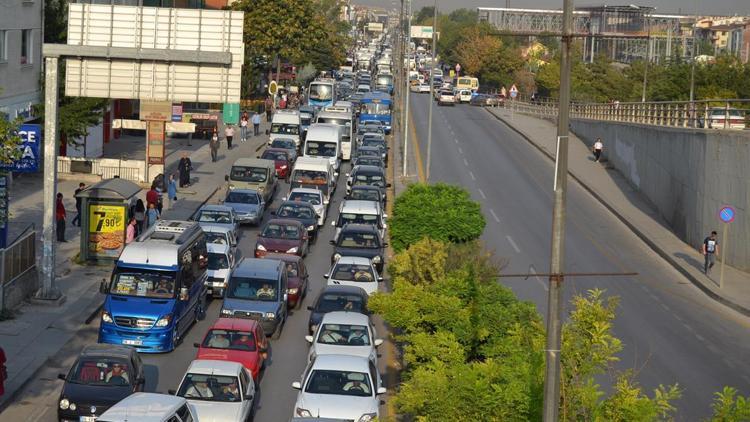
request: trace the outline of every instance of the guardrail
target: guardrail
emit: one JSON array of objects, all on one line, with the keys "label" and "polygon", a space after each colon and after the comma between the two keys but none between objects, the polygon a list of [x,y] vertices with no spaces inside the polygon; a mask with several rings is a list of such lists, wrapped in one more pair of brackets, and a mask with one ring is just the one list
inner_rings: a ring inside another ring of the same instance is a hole
[{"label": "guardrail", "polygon": [[145,183],[145,169],[146,165],[144,160],[133,160],[113,158],[83,158],[59,156],[57,159],[58,172],[63,173],[75,173],[90,174],[99,176],[103,179],[108,179],[117,176],[123,179],[129,180],[135,183]]},{"label": "guardrail", "polygon": [[[28,272],[36,267],[36,238],[37,232],[33,230],[20,237],[5,249],[0,249],[0,311],[4,310],[6,292],[10,286]],[[35,286],[31,289],[21,289],[24,290],[35,290]]]}]

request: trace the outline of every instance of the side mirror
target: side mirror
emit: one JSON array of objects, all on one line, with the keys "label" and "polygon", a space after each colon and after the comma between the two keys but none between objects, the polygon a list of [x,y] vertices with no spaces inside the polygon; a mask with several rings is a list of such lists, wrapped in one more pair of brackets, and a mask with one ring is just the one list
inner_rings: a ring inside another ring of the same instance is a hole
[{"label": "side mirror", "polygon": [[275,216],[276,214],[276,210],[272,210],[271,209],[270,214]]},{"label": "side mirror", "polygon": [[286,292],[283,297],[283,301],[286,302],[288,299],[288,295]]},{"label": "side mirror", "polygon": [[101,294],[106,294],[108,293],[107,282],[106,284],[106,279],[102,279],[99,290]]},{"label": "side mirror", "polygon": [[388,218],[388,214],[384,213],[382,217],[384,219]]},{"label": "side mirror", "polygon": [[301,383],[299,382],[293,382],[291,387],[297,390],[301,390]]},{"label": "side mirror", "polygon": [[256,159],[257,157],[258,159],[262,157],[260,155],[256,155]]},{"label": "side mirror", "polygon": [[176,390],[174,390],[170,389],[169,391],[168,389],[168,394],[172,395],[176,395]]},{"label": "side mirror", "polygon": [[391,183],[387,183],[386,186],[388,188],[389,188],[393,185]]},{"label": "side mirror", "polygon": [[336,226],[336,222],[335,221],[331,221],[331,226],[335,227]]},{"label": "side mirror", "polygon": [[224,179],[227,183],[229,180],[229,175],[225,175]]},{"label": "side mirror", "polygon": [[192,345],[196,348],[199,348],[200,347],[200,343],[196,342]]},{"label": "side mirror", "polygon": [[60,373],[57,376],[57,378],[61,380],[66,381],[66,374]]},{"label": "side mirror", "polygon": [[386,394],[387,390],[385,387],[379,387],[377,390],[376,394],[379,395]]},{"label": "side mirror", "polygon": [[327,273],[325,275],[324,273],[324,278],[327,279],[328,279],[330,275],[331,274]]},{"label": "side mirror", "polygon": [[348,177],[346,178],[350,177],[350,173],[345,173],[345,177]]},{"label": "side mirror", "polygon": [[336,241],[335,243],[335,240],[331,239],[333,240],[331,240],[328,242],[332,245],[335,245]]},{"label": "side mirror", "polygon": [[285,201],[289,198],[287,196],[283,196],[282,199],[282,201]]},{"label": "side mirror", "polygon": [[260,207],[265,207],[266,204],[265,201],[260,201]]},{"label": "side mirror", "polygon": [[306,337],[305,335],[305,339],[308,343],[312,343],[313,341],[313,336],[311,335],[307,335]]},{"label": "side mirror", "polygon": [[384,339],[375,339],[373,343],[375,347],[378,347],[382,345],[384,341],[382,340]]},{"label": "side mirror", "polygon": [[189,292],[187,288],[185,287],[184,287],[180,289],[180,298],[178,298],[182,301],[188,301],[189,299]]},{"label": "side mirror", "polygon": [[328,205],[329,204],[329,200],[328,199],[324,199],[323,202],[324,205]]},{"label": "side mirror", "polygon": [[388,247],[389,245],[389,243],[388,242],[384,242],[383,245],[383,247]]},{"label": "side mirror", "polygon": [[339,172],[334,172],[334,176],[336,179],[339,175]]},{"label": "side mirror", "polygon": [[383,282],[384,280],[385,279],[381,276],[378,276],[377,281],[379,282]]},{"label": "side mirror", "polygon": [[314,311],[314,307],[312,306],[307,306],[307,309],[311,311]]}]

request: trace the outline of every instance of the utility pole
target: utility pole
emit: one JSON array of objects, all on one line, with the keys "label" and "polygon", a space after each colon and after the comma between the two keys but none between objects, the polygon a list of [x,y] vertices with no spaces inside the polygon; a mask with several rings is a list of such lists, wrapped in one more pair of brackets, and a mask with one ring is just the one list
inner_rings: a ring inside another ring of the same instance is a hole
[{"label": "utility pole", "polygon": [[437,0],[434,0],[433,17],[432,40],[431,62],[430,75],[431,96],[428,117],[428,129],[427,152],[427,157],[425,181],[429,183],[431,163],[432,126],[434,102],[434,74],[436,55],[436,44],[437,4]]},{"label": "utility pole", "polygon": [[407,32],[405,35],[405,43],[406,71],[404,76],[405,80],[404,85],[404,100],[403,135],[403,163],[402,176],[407,177],[408,143],[409,117],[409,98],[410,94],[409,83],[410,61],[411,63],[410,42],[411,24],[412,0],[407,0],[407,11],[406,18],[408,22],[407,28]]},{"label": "utility pole", "polygon": [[546,353],[546,365],[544,395],[544,422],[558,422],[560,391],[560,371],[561,325],[563,307],[562,294],[564,259],[566,203],[566,191],[568,167],[568,147],[571,68],[571,51],[573,39],[572,24],[573,0],[564,0],[560,74],[559,106],[557,136],[557,147],[554,182],[554,194],[549,287],[548,295]]},{"label": "utility pole", "polygon": [[650,23],[648,23],[649,27],[648,30],[646,58],[644,66],[644,71],[642,91],[642,103],[643,101],[645,104],[646,98],[647,84],[648,72],[650,64],[651,58],[651,52],[652,44],[650,36]]}]

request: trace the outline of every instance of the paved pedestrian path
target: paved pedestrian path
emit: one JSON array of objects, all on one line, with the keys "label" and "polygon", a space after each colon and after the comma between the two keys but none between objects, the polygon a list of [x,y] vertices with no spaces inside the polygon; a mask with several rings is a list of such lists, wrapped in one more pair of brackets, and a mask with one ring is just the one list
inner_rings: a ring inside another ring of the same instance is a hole
[{"label": "paved pedestrian path", "polygon": [[[621,174],[603,163],[592,161],[590,148],[580,139],[572,133],[569,139],[569,174],[596,198],[664,259],[711,298],[750,317],[750,274],[727,265],[725,269],[723,290],[719,288],[720,262],[715,266],[708,276],[703,273],[703,257],[699,252],[699,245],[688,245],[671,232],[668,225],[649,204],[648,200],[630,185]],[[486,109],[526,139],[533,145],[550,158],[554,158],[556,147],[556,123],[542,118],[516,113],[500,108]]]}]

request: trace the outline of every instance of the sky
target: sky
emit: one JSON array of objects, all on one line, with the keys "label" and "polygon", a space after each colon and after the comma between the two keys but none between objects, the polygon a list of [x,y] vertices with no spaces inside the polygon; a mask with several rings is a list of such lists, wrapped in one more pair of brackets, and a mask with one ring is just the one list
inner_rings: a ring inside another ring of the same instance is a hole
[{"label": "sky", "polygon": [[[640,1],[632,0],[615,1],[611,0],[605,1],[578,0],[573,3],[577,6],[587,6],[607,4],[612,5],[622,5],[635,4],[641,6],[649,6],[656,7],[656,12],[663,14],[676,14],[680,12],[684,14],[717,15],[724,15],[728,16],[737,15],[750,16],[750,0],[644,0]],[[506,0],[437,0],[439,10],[453,10],[458,8],[495,7],[506,7]],[[563,0],[510,0],[510,6],[519,8],[562,9]],[[376,6],[386,8],[399,8],[402,0],[352,0],[352,3],[368,6]],[[413,0],[412,6],[415,11],[424,6],[431,5],[435,2],[432,0]]]}]

